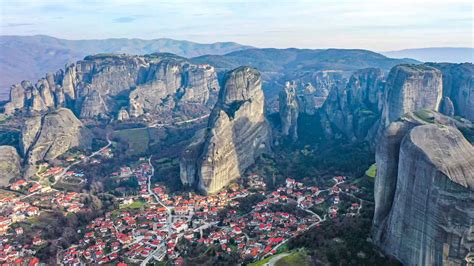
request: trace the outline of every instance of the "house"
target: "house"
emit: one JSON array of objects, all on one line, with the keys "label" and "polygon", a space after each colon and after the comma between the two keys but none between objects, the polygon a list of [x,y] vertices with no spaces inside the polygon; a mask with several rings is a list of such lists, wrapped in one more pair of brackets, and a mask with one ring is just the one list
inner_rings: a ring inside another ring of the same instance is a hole
[{"label": "house", "polygon": [[286,180],[286,187],[288,188],[292,188],[296,185],[296,181],[294,179],[288,178]]},{"label": "house", "polygon": [[333,177],[333,180],[337,183],[343,182],[345,179],[345,177],[343,176],[337,176]]},{"label": "house", "polygon": [[24,180],[18,180],[9,187],[13,190],[19,190],[23,187],[27,185],[27,182]]},{"label": "house", "polygon": [[35,192],[41,189],[41,185],[38,183],[34,183],[33,186],[29,187],[31,188],[27,190],[29,191],[27,192],[31,193]]},{"label": "house", "polygon": [[39,215],[39,209],[40,208],[36,207],[31,206],[33,207],[28,207],[26,210],[28,216],[34,216]]},{"label": "house", "polygon": [[44,243],[44,239],[43,241],[40,236],[35,236],[32,243],[34,244],[32,245],[38,246],[42,245]]},{"label": "house", "polygon": [[22,227],[17,227],[15,230],[15,231],[17,235],[21,235],[25,232],[24,231]]}]

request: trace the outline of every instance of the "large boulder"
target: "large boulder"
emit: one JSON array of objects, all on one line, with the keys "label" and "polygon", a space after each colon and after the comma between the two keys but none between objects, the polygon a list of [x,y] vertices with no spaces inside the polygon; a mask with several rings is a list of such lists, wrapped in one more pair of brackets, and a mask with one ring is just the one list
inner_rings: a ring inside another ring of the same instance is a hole
[{"label": "large boulder", "polygon": [[474,133],[474,126],[465,120],[459,121],[434,112],[422,111],[405,115],[399,120],[391,123],[384,131],[378,144],[376,153],[377,173],[375,187],[375,211],[373,223],[373,241],[386,253],[395,257],[407,265],[461,265],[474,245],[471,234],[474,209],[474,148],[457,128],[464,132]]},{"label": "large boulder", "polygon": [[208,127],[203,137],[197,139],[184,152],[181,167],[181,179],[185,184],[197,185],[199,189],[206,193],[216,193],[231,181],[241,176],[248,167],[254,163],[256,158],[261,154],[269,151],[271,143],[271,131],[264,115],[264,96],[261,87],[261,80],[259,72],[249,67],[241,67],[227,73],[224,78],[224,85],[219,94],[217,102],[209,118]]},{"label": "large boulder", "polygon": [[4,186],[8,185],[8,184],[11,179],[19,177],[21,172],[21,162],[20,157],[17,151],[14,147],[10,146],[0,146],[0,186]]},{"label": "large boulder", "polygon": [[25,175],[28,177],[34,175],[36,168],[36,163],[40,161],[49,161],[54,159],[73,147],[88,148],[91,146],[92,138],[92,134],[76,117],[70,109],[62,108],[55,111],[40,115],[33,116],[26,120],[21,133],[21,139],[20,143],[22,152],[25,159],[26,171]]}]

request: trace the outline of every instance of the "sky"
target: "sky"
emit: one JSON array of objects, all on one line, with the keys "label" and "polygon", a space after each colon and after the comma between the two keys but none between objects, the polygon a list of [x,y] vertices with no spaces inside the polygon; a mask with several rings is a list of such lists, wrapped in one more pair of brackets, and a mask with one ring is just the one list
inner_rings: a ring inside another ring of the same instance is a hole
[{"label": "sky", "polygon": [[474,47],[474,2],[470,0],[284,0],[192,0],[61,0],[0,0],[0,35],[48,35],[60,38],[71,39],[137,38],[144,39],[169,38],[204,43],[230,41],[260,47],[337,48],[358,48],[382,51],[427,47]]}]

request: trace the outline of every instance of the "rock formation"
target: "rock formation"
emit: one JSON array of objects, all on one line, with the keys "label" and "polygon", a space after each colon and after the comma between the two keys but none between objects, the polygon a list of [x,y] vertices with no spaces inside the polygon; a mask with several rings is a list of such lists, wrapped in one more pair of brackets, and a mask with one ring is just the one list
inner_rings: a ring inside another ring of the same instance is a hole
[{"label": "rock formation", "polygon": [[13,178],[19,177],[21,170],[21,165],[20,158],[17,151],[14,147],[10,146],[0,146],[0,186],[4,186],[8,185],[9,181]]},{"label": "rock formation", "polygon": [[256,158],[261,154],[269,151],[271,142],[271,131],[264,115],[264,99],[259,71],[248,67],[241,67],[227,73],[224,78],[224,87],[220,90],[217,102],[211,113],[208,123],[208,128],[201,138],[197,138],[184,152],[181,161],[181,179],[184,184],[195,185],[201,190],[207,193],[215,193],[233,180],[240,177],[248,167],[254,163]]},{"label": "rock formation", "polygon": [[304,113],[310,115],[314,115],[318,109],[322,107],[328,97],[331,90],[341,84],[346,82],[341,72],[337,71],[317,71],[308,73],[300,77],[295,77],[294,81],[292,82],[295,86],[298,97],[298,100],[300,113]]},{"label": "rock formation", "polygon": [[180,105],[191,104],[195,104],[212,107],[215,102],[212,97],[216,95],[218,87],[217,79],[217,75],[213,67],[207,66],[198,66],[186,64],[175,60],[163,60],[156,64],[152,64],[143,85],[139,85],[135,90],[130,93],[130,116],[139,116],[146,112],[164,112],[169,111]]},{"label": "rock formation", "polygon": [[125,108],[121,108],[118,113],[117,118],[118,121],[122,121],[130,119],[129,118],[129,114]]},{"label": "rock formation", "polygon": [[376,69],[370,68],[357,71],[350,77],[348,83],[344,86],[337,86],[330,92],[328,98],[320,110],[321,123],[327,138],[332,138],[337,134],[341,134],[347,139],[352,141],[359,140],[363,140],[366,136],[369,130],[380,116],[382,107],[383,81],[384,76],[382,69]]},{"label": "rock formation", "polygon": [[454,115],[463,117],[472,121],[474,121],[474,64],[471,63],[455,64],[442,63],[444,64],[427,64],[442,71],[443,84],[443,96],[444,94],[443,106],[446,106],[443,111],[446,115]]},{"label": "rock formation", "polygon": [[474,132],[474,126],[466,120],[459,121],[431,111],[421,111],[406,114],[399,120],[391,123],[385,130],[378,144],[376,153],[377,173],[375,185],[375,211],[373,223],[373,240],[384,252],[398,258],[404,265],[461,265],[474,246],[472,235],[472,223],[474,216],[474,149],[457,128],[470,134]]},{"label": "rock formation", "polygon": [[25,176],[32,176],[36,170],[35,166],[38,161],[48,161],[56,158],[68,150],[74,147],[78,147],[85,148],[90,147],[92,139],[92,135],[90,131],[82,125],[82,124],[69,109],[61,108],[55,111],[41,115],[32,116],[26,120],[21,133],[20,147],[25,160],[26,171]]},{"label": "rock formation", "polygon": [[207,65],[193,65],[183,58],[168,54],[155,54],[143,56],[111,55],[101,55],[89,56],[75,64],[67,66],[64,71],[59,71],[55,74],[50,73],[34,85],[26,81],[11,87],[10,100],[5,106],[5,113],[10,115],[18,111],[35,114],[48,112],[48,110],[64,107],[71,108],[80,118],[115,117],[122,108],[128,108],[130,117],[137,117],[147,113],[152,113],[158,120],[163,112],[172,111],[178,115],[193,116],[209,113],[216,100],[218,88],[217,75],[215,69]]},{"label": "rock formation", "polygon": [[403,114],[414,111],[425,109],[438,111],[443,94],[442,75],[440,71],[432,67],[425,65],[399,65],[392,68],[387,79],[386,83],[381,123],[383,126],[387,126],[392,122],[400,118]]},{"label": "rock formation", "polygon": [[297,123],[299,111],[298,100],[297,101],[296,89],[294,85],[287,82],[284,90],[280,92],[279,101],[279,111],[281,123],[281,131],[282,135],[288,137],[293,140],[297,140]]}]

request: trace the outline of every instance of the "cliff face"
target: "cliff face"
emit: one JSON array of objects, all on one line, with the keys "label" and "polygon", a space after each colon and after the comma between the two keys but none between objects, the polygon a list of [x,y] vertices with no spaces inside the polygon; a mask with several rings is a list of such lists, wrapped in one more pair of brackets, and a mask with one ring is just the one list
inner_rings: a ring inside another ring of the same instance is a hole
[{"label": "cliff face", "polygon": [[264,115],[264,98],[261,86],[260,74],[254,69],[247,67],[241,67],[227,73],[224,79],[224,87],[220,90],[217,102],[209,118],[207,131],[199,139],[199,137],[185,150],[181,160],[181,179],[184,184],[197,185],[199,189],[207,193],[215,193],[233,180],[241,176],[246,169],[255,162],[256,157],[270,149],[271,137],[271,131]]},{"label": "cliff face", "polygon": [[347,81],[343,76],[343,73],[339,71],[316,71],[296,77],[293,82],[297,91],[299,106],[299,111],[306,114],[313,115],[317,112],[318,109],[322,107],[329,95],[330,91],[334,88]]},{"label": "cliff face", "polygon": [[158,116],[164,111],[182,112],[186,114],[209,112],[215,102],[218,88],[217,77],[214,68],[206,65],[193,65],[182,58],[166,54],[156,54],[144,56],[109,55],[89,56],[73,65],[68,66],[64,71],[59,71],[55,74],[49,74],[34,85],[26,81],[11,87],[10,102],[5,105],[5,114],[12,114],[18,111],[33,113],[44,113],[55,108],[64,107],[72,108],[81,118],[112,117],[117,117],[119,110],[126,107],[133,118],[148,113]]},{"label": "cliff face", "polygon": [[443,87],[443,96],[444,94],[443,105],[447,107],[442,112],[449,115],[454,115],[463,117],[472,121],[474,121],[474,65],[469,63],[465,63],[461,64],[429,64],[429,65],[442,71]]},{"label": "cliff face", "polygon": [[217,75],[213,67],[205,66],[198,66],[186,64],[175,60],[163,60],[156,64],[152,64],[146,78],[144,83],[131,92],[129,98],[133,104],[130,104],[130,114],[133,116],[139,116],[147,112],[154,113],[160,113],[170,111],[183,105],[193,105],[211,108],[215,102],[216,95],[218,88]]},{"label": "cliff face", "polygon": [[85,148],[90,147],[92,139],[92,135],[90,131],[82,125],[82,124],[69,109],[61,108],[57,110],[43,115],[33,116],[26,120],[22,131],[20,143],[22,153],[25,158],[25,165],[26,169],[25,176],[30,177],[36,172],[35,164],[39,161],[46,161],[54,159],[68,150],[74,147],[80,147]]},{"label": "cliff face", "polygon": [[0,186],[5,186],[9,184],[10,179],[18,177],[20,174],[21,169],[20,158],[17,151],[14,147],[10,146],[0,146]]},{"label": "cliff face", "polygon": [[382,106],[383,80],[384,76],[382,70],[370,68],[357,71],[351,76],[348,82],[345,86],[338,86],[331,90],[327,99],[320,111],[321,123],[327,138],[332,138],[337,134],[341,134],[346,138],[353,141],[364,139],[369,130],[380,116]]},{"label": "cliff face", "polygon": [[281,123],[281,131],[282,135],[288,137],[293,140],[297,140],[297,123],[299,112],[299,106],[295,86],[287,82],[287,83],[283,91],[280,92],[279,99],[279,111]]},{"label": "cliff face", "polygon": [[386,83],[383,107],[381,123],[386,126],[399,118],[406,113],[423,109],[438,111],[443,93],[442,75],[440,71],[432,67],[425,65],[398,65],[391,70],[387,79]]},{"label": "cliff face", "polygon": [[399,121],[391,123],[385,130],[378,144],[376,153],[377,173],[375,188],[375,201],[376,205],[373,226],[373,241],[386,253],[394,256],[406,265],[446,265],[450,263],[457,265],[462,263],[474,245],[474,240],[471,235],[474,212],[474,149],[457,128],[473,131],[473,125],[465,120],[461,122],[434,112],[423,111],[404,115]]}]

